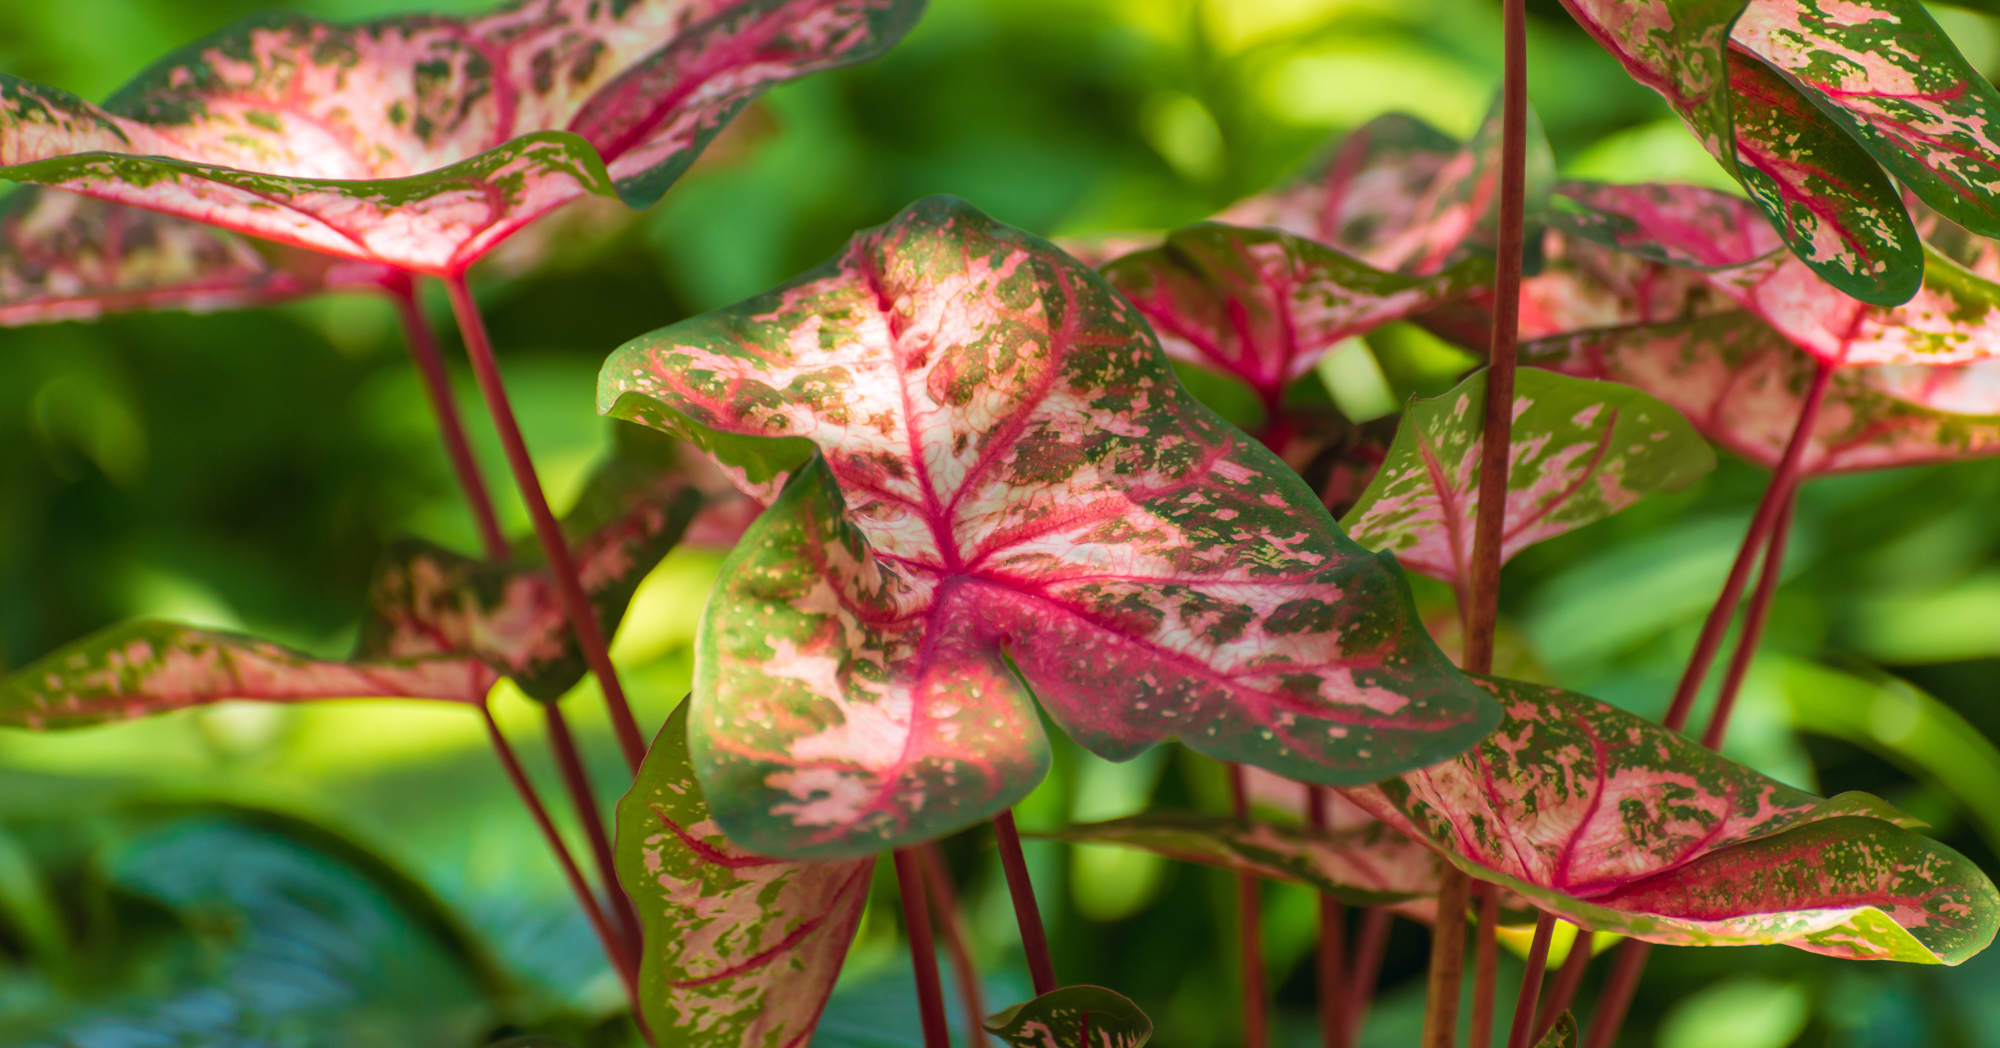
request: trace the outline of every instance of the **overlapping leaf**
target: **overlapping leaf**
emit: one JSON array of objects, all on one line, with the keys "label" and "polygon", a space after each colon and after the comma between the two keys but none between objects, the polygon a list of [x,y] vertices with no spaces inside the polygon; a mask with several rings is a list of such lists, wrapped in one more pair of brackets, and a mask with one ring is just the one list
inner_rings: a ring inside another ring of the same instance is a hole
[{"label": "overlapping leaf", "polygon": [[1202,223],[1173,231],[1161,247],[1124,256],[1102,268],[1106,279],[1145,315],[1170,356],[1242,379],[1257,393],[1274,418],[1287,384],[1310,370],[1324,354],[1342,340],[1486,286],[1491,281],[1491,265],[1470,260],[1432,277],[1411,277],[1380,271],[1317,242],[1277,231]]},{"label": "overlapping leaf", "polygon": [[1132,1001],[1109,989],[1087,985],[1073,985],[1046,993],[987,1018],[985,1027],[1011,1048],[1143,1048],[1153,1034],[1153,1023]]},{"label": "overlapping leaf", "polygon": [[727,841],[713,819],[688,757],[688,702],[671,714],[649,751],[632,789],[618,804],[618,877],[640,913],[645,947],[639,976],[642,1015],[659,1048],[737,1048],[742,1045],[797,1048],[807,1044],[829,997],[866,903],[874,862],[801,863],[776,860],[745,852]]},{"label": "overlapping leaf", "polygon": [[[1814,366],[1811,358],[1751,314],[1737,312],[1688,321],[1587,331],[1523,344],[1521,362],[1574,375],[1626,383],[1643,389],[1679,410],[1712,441],[1758,464],[1775,468],[1797,422]],[[1955,367],[1875,367],[1842,369],[1835,374],[1801,461],[1806,475],[1887,468],[2000,453],[2000,361]]]},{"label": "overlapping leaf", "polygon": [[425,15],[337,26],[290,13],[257,16],[170,55],[99,107],[52,88],[0,76],[0,177],[58,186],[344,257],[435,273],[456,273],[535,216],[585,193],[618,197],[634,207],[652,204],[733,116],[772,83],[878,55],[905,32],[921,11],[921,0],[552,0],[464,20]]},{"label": "overlapping leaf", "polygon": [[1323,831],[1301,826],[1254,822],[1190,813],[1155,812],[1105,822],[1075,825],[1044,836],[1067,842],[1135,848],[1183,861],[1254,873],[1265,879],[1304,884],[1358,906],[1385,905],[1436,892],[1441,863],[1433,851],[1379,822],[1347,831]]},{"label": "overlapping leaf", "polygon": [[1088,749],[1121,760],[1174,736],[1198,751],[1322,782],[1362,782],[1459,752],[1490,725],[1491,709],[1425,638],[1399,574],[1346,541],[1307,488],[1276,458],[1195,403],[1180,387],[1140,317],[1092,272],[1039,239],[1002,227],[953,198],[930,198],[855,240],[833,262],[778,290],[628,343],[604,366],[599,409],[687,435],[761,498],[791,479],[734,553],[704,614],[692,715],[694,760],[719,822],[734,840],[765,853],[815,857],[859,854],[958,828],[1013,803],[1040,777],[1048,755],[1024,680],[1059,724]]},{"label": "overlapping leaf", "polygon": [[1593,931],[1612,931],[1655,942],[1694,945],[1777,943],[1840,957],[1957,964],[1989,945],[2000,922],[2000,893],[1976,866],[1952,850],[1902,827],[1903,817],[1876,799],[1852,793],[1824,801],[1742,767],[1659,725],[1575,693],[1494,678],[1487,682],[1508,712],[1497,732],[1462,757],[1371,786],[1346,790],[1349,798],[1390,825],[1432,845],[1467,873],[1512,889],[1546,911]]},{"label": "overlapping leaf", "polygon": [[[1517,373],[1501,561],[1522,549],[1610,515],[1654,492],[1677,490],[1713,469],[1714,457],[1695,429],[1672,408],[1631,386],[1580,380],[1536,369]],[[1486,378],[1482,369],[1441,397],[1413,401],[1404,413],[1388,458],[1342,524],[1362,546],[1391,551],[1405,567],[1443,580],[1463,594],[1470,584],[1473,532],[1480,507],[1478,493]]]}]

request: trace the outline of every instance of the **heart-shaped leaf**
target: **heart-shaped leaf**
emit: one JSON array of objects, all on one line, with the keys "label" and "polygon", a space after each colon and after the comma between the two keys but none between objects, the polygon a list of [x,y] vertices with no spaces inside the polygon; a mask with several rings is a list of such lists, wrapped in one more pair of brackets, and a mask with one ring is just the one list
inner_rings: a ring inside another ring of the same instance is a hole
[{"label": "heart-shaped leaf", "polygon": [[293,249],[277,249],[266,255],[242,237],[193,221],[66,192],[30,186],[13,192],[0,219],[0,327],[86,319],[119,311],[183,309],[199,312],[252,307],[327,290],[381,288],[394,274],[383,266],[332,259]]},{"label": "heart-shaped leaf", "polygon": [[[1589,331],[1522,344],[1521,362],[1574,375],[1625,383],[1645,390],[1679,410],[1712,441],[1753,462],[1774,469],[1796,425],[1814,366],[1812,359],[1752,315],[1738,312],[1689,321]],[[1800,466],[1806,476],[1954,460],[2000,453],[2000,360],[1956,367],[1880,367],[1840,369],[1833,377]]]},{"label": "heart-shaped leaf", "polygon": [[1562,0],[1580,25],[1623,64],[1632,78],[1660,93],[1712,155],[1742,183],[1788,247],[1829,283],[1864,301],[1890,306],[1908,299],[1921,282],[1923,262],[1917,236],[1891,182],[1871,157],[1788,82],[1753,57],[1728,45],[1730,28],[1744,8],[1744,0],[1665,0],[1639,7],[1621,0]]},{"label": "heart-shaped leaf", "polygon": [[1348,542],[1293,471],[1187,396],[1140,316],[1094,273],[1042,240],[997,224],[955,198],[932,197],[857,238],[835,260],[778,290],[635,340],[605,363],[599,410],[680,433],[711,451],[753,496],[796,474],[734,552],[704,614],[692,713],[694,759],[719,822],[735,841],[770,855],[847,856],[932,837],[988,816],[1026,795],[1048,757],[1025,681],[1064,730],[1099,755],[1124,760],[1169,737],[1207,754],[1319,782],[1362,782],[1459,752],[1486,731],[1494,712],[1425,637],[1399,573]]},{"label": "heart-shaped leaf", "polygon": [[1731,40],[1777,71],[1904,185],[1953,220],[1977,232],[2000,236],[2000,113],[2000,92],[1968,62],[1918,0],[1750,0],[1732,29]]},{"label": "heart-shaped leaf", "polygon": [[1311,828],[1187,813],[1153,812],[1127,818],[1073,826],[1040,836],[1075,843],[1135,848],[1183,861],[1254,873],[1263,878],[1301,884],[1335,896],[1352,905],[1385,905],[1436,892],[1441,866],[1435,852],[1377,821],[1355,830],[1331,832]]},{"label": "heart-shaped leaf", "polygon": [[166,57],[100,107],[49,87],[0,76],[0,177],[72,189],[335,255],[425,272],[455,274],[533,218],[581,194],[615,195],[635,208],[651,205],[732,117],[772,83],[876,56],[900,38],[921,12],[922,0],[553,0],[463,20],[421,14],[342,26],[291,14],[258,15]]},{"label": "heart-shaped leaf", "polygon": [[1103,267],[1104,277],[1146,316],[1169,356],[1241,379],[1255,391],[1275,419],[1287,384],[1310,370],[1326,352],[1342,340],[1489,285],[1492,265],[1472,259],[1434,277],[1412,277],[1383,272],[1316,242],[1277,231],[1202,223],[1172,231],[1163,247],[1128,255]]},{"label": "heart-shaped leaf", "polygon": [[867,900],[874,862],[802,863],[776,860],[744,852],[725,839],[713,819],[688,756],[688,702],[676,707],[651,747],[635,783],[617,807],[617,863],[619,879],[640,913],[645,946],[639,977],[642,1014],[658,1048],[736,1048],[742,1044],[793,1048],[807,1044],[831,993]]},{"label": "heart-shaped leaf", "polygon": [[1133,1002],[1116,992],[1098,986],[1077,985],[1060,988],[986,1018],[984,1026],[1012,1048],[1142,1048],[1152,1037],[1153,1023]]},{"label": "heart-shaped leaf", "polygon": [[2000,925],[2000,894],[1979,868],[1952,850],[1897,825],[1905,818],[1876,799],[1853,793],[1825,801],[1746,769],[1664,727],[1579,694],[1490,677],[1508,717],[1494,734],[1461,758],[1345,793],[1392,827],[1436,847],[1462,871],[1515,890],[1536,906],[1585,928],[1682,946],[1780,943],[1832,956],[1957,964],[1986,947]]},{"label": "heart-shaped leaf", "polygon": [[[1532,368],[1517,373],[1505,523],[1500,556],[1503,562],[1522,549],[1616,513],[1652,492],[1679,490],[1713,468],[1714,456],[1695,429],[1672,408],[1631,386],[1582,380]],[[1393,552],[1403,565],[1451,584],[1464,600],[1470,577],[1474,523],[1477,517],[1486,374],[1482,369],[1439,398],[1414,400],[1405,411],[1387,459],[1342,525],[1363,546]]]},{"label": "heart-shaped leaf", "polygon": [[1558,188],[1558,199],[1569,206],[1554,219],[1572,233],[1648,257],[1705,267],[1708,283],[1766,321],[1801,348],[1837,366],[1888,364],[1948,365],[1966,363],[2000,354],[2000,286],[1974,275],[1939,252],[1926,248],[1922,288],[1902,306],[1874,306],[1845,294],[1794,257],[1778,253],[1752,254],[1767,241],[1734,222],[1754,226],[1755,218],[1723,194],[1692,185],[1616,187],[1567,182]]}]

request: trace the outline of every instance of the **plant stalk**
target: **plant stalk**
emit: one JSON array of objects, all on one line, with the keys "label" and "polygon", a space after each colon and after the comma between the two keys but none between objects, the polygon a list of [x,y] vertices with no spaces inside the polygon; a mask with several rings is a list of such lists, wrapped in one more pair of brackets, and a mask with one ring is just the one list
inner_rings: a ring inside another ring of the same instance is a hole
[{"label": "plant stalk", "polygon": [[1389,910],[1379,907],[1364,909],[1354,952],[1348,1000],[1348,1036],[1350,1044],[1358,1042],[1364,1029],[1368,1011],[1376,992],[1393,918]]},{"label": "plant stalk", "polygon": [[[1316,950],[1316,987],[1320,1008],[1322,1048],[1348,1048],[1350,1041],[1348,1023],[1348,994],[1343,962],[1346,945],[1345,909],[1338,898],[1323,892],[1319,896],[1319,932]],[[1316,830],[1327,831],[1330,827],[1329,807],[1330,801],[1329,790],[1323,786],[1307,785],[1307,823]]]},{"label": "plant stalk", "polygon": [[988,1039],[982,1021],[987,1014],[977,972],[964,936],[956,894],[948,866],[935,842],[925,842],[918,849],[935,923],[943,929],[947,949],[951,956],[966,1016],[968,1039],[974,1048],[982,1048]]},{"label": "plant stalk", "polygon": [[1768,618],[1780,576],[1796,499],[1797,486],[1795,482],[1781,497],[1781,505],[1767,544],[1757,584],[1745,613],[1745,620],[1702,740],[1704,746],[1719,751],[1744,678],[1753,660]]},{"label": "plant stalk", "polygon": [[1510,1030],[1507,1048],[1529,1048],[1529,1038],[1538,1001],[1540,997],[1555,920],[1550,914],[1543,912],[1539,914]]},{"label": "plant stalk", "polygon": [[510,549],[497,518],[494,505],[472,452],[432,330],[416,298],[414,278],[409,273],[398,273],[398,279],[387,287],[397,310],[411,355],[418,368],[449,459],[477,527],[487,559],[498,563],[509,559]]},{"label": "plant stalk", "polygon": [[1058,985],[1050,951],[1020,840],[1011,810],[1001,812],[992,820],[1003,871],[1017,920],[1025,956],[1037,996],[1055,991]]},{"label": "plant stalk", "polygon": [[[1258,879],[1251,873],[1239,871],[1236,876],[1240,963],[1242,968],[1242,1043],[1245,1048],[1266,1048],[1268,1041],[1267,1021],[1266,982],[1262,951],[1261,924],[1261,900]],[[1247,825],[1250,817],[1245,772],[1240,764],[1228,763],[1227,769],[1233,814],[1237,820]]]},{"label": "plant stalk", "polygon": [[1630,939],[1620,947],[1604,989],[1600,994],[1586,1042],[1586,1048],[1610,1048],[1615,1042],[1643,972],[1652,944],[1639,939]]},{"label": "plant stalk", "polygon": [[1530,1044],[1539,1044],[1553,1027],[1562,1012],[1570,1007],[1591,959],[1592,933],[1579,927],[1569,950],[1537,1013]]},{"label": "plant stalk", "polygon": [[1456,1040],[1460,990],[1464,968],[1466,912],[1471,881],[1468,876],[1448,864],[1440,878],[1436,922],[1433,929],[1425,1014],[1421,1048],[1452,1048]]},{"label": "plant stalk", "polygon": [[951,1048],[934,941],[925,897],[924,878],[920,859],[915,849],[895,849],[893,857],[902,909],[909,940],[925,1048]]},{"label": "plant stalk", "polygon": [[550,509],[504,387],[485,325],[461,273],[444,279],[469,358],[561,598],[563,607],[587,664],[598,681],[615,731],[632,774],[637,776],[646,746],[609,657],[607,642],[588,599],[561,528]]},{"label": "plant stalk", "polygon": [[1468,1041],[1469,1048],[1490,1048],[1493,1034],[1497,975],[1497,926],[1499,917],[1498,894],[1496,886],[1487,881],[1473,886],[1479,909],[1475,937],[1474,985]]},{"label": "plant stalk", "polygon": [[615,853],[605,827],[605,819],[577,747],[558,704],[543,702],[551,749],[580,823],[584,827],[605,890],[624,936],[636,956],[642,946],[643,938],[636,908],[617,877]]}]

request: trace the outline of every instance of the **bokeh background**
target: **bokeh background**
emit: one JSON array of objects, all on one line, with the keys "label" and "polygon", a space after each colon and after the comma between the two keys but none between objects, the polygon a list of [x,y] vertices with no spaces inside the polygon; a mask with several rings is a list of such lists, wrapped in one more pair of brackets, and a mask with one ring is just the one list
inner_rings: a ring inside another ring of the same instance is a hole
[{"label": "bokeh background", "polygon": [[[417,705],[357,703],[304,708],[235,705],[68,735],[0,732],[0,1046],[452,1046],[533,1029],[596,1047],[631,1043],[616,984],[469,714]],[[1278,180],[1361,121],[1401,108],[1463,137],[1480,121],[1498,81],[1500,10],[1491,0],[934,0],[923,24],[885,60],[771,91],[654,210],[583,207],[475,274],[513,397],[558,511],[607,443],[592,397],[598,363],[626,338],[759,291],[831,255],[848,235],[928,193],[955,193],[1009,223],[1052,236],[1162,227],[1199,219]],[[121,619],[147,614],[242,629],[328,656],[350,649],[370,569],[389,539],[411,533],[471,550],[475,545],[388,304],[366,297],[332,297],[224,316],[146,315],[0,331],[0,670]],[[1732,755],[1821,793],[1867,789],[1930,821],[1937,836],[2000,873],[2000,643],[2000,463],[1977,462],[1808,483],[1772,625],[1735,724]],[[1504,612],[1517,664],[1643,713],[1659,714],[1764,482],[1759,470],[1728,460],[1704,482],[1523,554],[1505,573]],[[2000,952],[1953,969],[1847,964],[1773,948],[1656,951],[1623,1045],[2000,1046]],[[1133,854],[1032,842],[1030,855],[1063,978],[1117,987],[1149,1010],[1163,1048],[1235,1044],[1237,1017],[1231,883],[1221,874]],[[1630,82],[1551,0],[1532,0],[1529,90],[1565,174],[1730,184],[1652,94]],[[159,54],[256,10],[255,0],[0,1],[0,70],[100,99]],[[1019,811],[1028,830],[1164,807],[1223,809],[1217,768],[1170,746],[1114,766],[1062,744],[1054,773]],[[719,558],[680,551],[650,577],[613,646],[644,724],[657,725],[686,689],[693,624]],[[817,1045],[919,1045],[891,879],[882,879]],[[946,842],[993,1007],[1027,996],[1011,915],[988,838],[979,830]],[[1341,403],[1357,414],[1443,390],[1474,358],[1400,326],[1374,337]],[[1310,893],[1267,886],[1264,931],[1282,1045],[1313,1045]],[[1413,1045],[1420,1020],[1425,934],[1398,924],[1363,1048]],[[1932,8],[1977,67],[2000,67],[2000,22],[1961,9]],[[515,532],[527,527],[463,367],[457,378],[482,459]],[[622,776],[594,694],[571,699],[609,796]],[[539,757],[538,718],[517,694],[498,700],[507,729]],[[359,18],[403,10],[398,0],[312,0],[317,16]]]}]

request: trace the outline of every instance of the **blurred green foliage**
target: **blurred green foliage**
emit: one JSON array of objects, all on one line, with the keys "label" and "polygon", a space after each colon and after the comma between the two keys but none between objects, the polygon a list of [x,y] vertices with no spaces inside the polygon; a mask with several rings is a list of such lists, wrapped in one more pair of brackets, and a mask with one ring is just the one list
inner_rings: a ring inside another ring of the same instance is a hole
[{"label": "blurred green foliage", "polygon": [[[617,986],[467,713],[406,704],[350,703],[307,709],[231,706],[69,736],[0,735],[0,1045],[448,1045],[539,1031],[594,1046],[630,1043]],[[1394,108],[1466,134],[1498,82],[1499,7],[1488,0],[936,0],[917,32],[882,62],[774,90],[650,213],[585,207],[525,236],[549,249],[503,251],[475,275],[517,407],[559,511],[607,440],[590,406],[598,362],[626,338],[776,284],[921,194],[953,192],[1008,222],[1053,236],[1191,222],[1282,177],[1343,130]],[[229,316],[141,315],[0,332],[0,669],[131,615],[162,615],[248,630],[327,655],[350,647],[368,573],[387,541],[406,532],[469,549],[475,543],[387,304],[348,296]],[[1916,814],[1991,872],[2000,864],[2000,731],[2000,463],[1978,462],[1811,482],[1766,645],[1737,718],[1731,754],[1808,788],[1872,790]],[[1505,613],[1552,679],[1644,713],[1660,713],[1764,479],[1731,461],[1705,481],[1523,554],[1506,571]],[[2000,956],[1952,970],[1849,964],[1767,948],[1657,951],[1623,1044],[1714,1044],[1714,1029],[1777,1046],[2000,1046]],[[1236,1033],[1231,886],[1224,875],[1131,855],[1032,843],[1030,857],[1064,977],[1112,986],[1146,1007],[1166,1048],[1232,1044]],[[1713,162],[1550,1],[1536,0],[1530,33],[1531,95],[1567,173],[1723,183]],[[158,54],[256,9],[255,0],[73,0],[0,5],[0,70],[100,98]],[[1063,744],[1052,777],[1019,811],[1027,830],[1154,807],[1223,809],[1217,769],[1174,748],[1114,767]],[[694,619],[718,558],[679,551],[648,580],[614,646],[643,722],[657,725],[686,687]],[[917,1045],[891,885],[881,877],[820,1045]],[[1400,324],[1321,373],[1371,384],[1335,400],[1350,408],[1445,389],[1475,358]],[[947,842],[994,1009],[1028,995],[992,849],[977,830]],[[1310,894],[1269,886],[1265,919],[1281,1044],[1312,1044]],[[1399,922],[1363,1048],[1413,1044],[1421,1004],[1422,932]],[[525,521],[462,369],[458,377],[479,453],[515,532]],[[571,704],[610,796],[622,775],[588,683]],[[1940,8],[1967,55],[1990,71],[2000,55],[1993,19]],[[398,0],[310,0],[312,14],[358,18],[402,8]],[[526,742],[539,731],[531,707],[514,695],[498,703],[503,724]],[[387,981],[379,1014],[339,1003]]]}]

